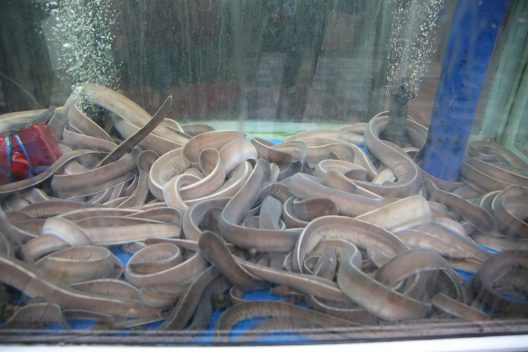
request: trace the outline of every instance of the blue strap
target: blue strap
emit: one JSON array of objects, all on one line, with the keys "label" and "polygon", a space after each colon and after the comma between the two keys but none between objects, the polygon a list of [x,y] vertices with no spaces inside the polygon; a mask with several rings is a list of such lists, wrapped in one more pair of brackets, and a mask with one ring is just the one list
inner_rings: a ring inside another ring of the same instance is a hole
[{"label": "blue strap", "polygon": [[[45,166],[40,166],[34,167],[32,164],[31,159],[27,150],[21,139],[17,133],[16,134],[15,132],[14,137],[19,145],[24,155],[28,161],[28,175],[25,177],[30,178],[34,176],[34,175],[46,170],[49,167]],[[10,162],[9,165],[10,167]]]},{"label": "blue strap", "polygon": [[10,136],[6,136],[5,139],[6,160],[7,166],[7,170],[0,166],[1,173],[6,175],[8,180],[12,179],[11,178],[11,163],[12,165],[11,158],[12,148]]}]

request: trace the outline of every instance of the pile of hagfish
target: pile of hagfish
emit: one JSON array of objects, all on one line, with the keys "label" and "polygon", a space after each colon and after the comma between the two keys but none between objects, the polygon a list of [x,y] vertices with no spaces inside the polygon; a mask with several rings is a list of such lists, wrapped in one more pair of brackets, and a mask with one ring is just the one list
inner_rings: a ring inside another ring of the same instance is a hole
[{"label": "pile of hagfish", "polygon": [[[244,319],[262,318],[234,340],[244,342],[271,331],[296,331],[316,340],[319,332],[337,336],[371,327],[453,321],[483,324],[490,320],[524,319],[528,317],[528,165],[507,150],[491,142],[470,143],[458,183],[436,179],[420,168],[420,148],[424,145],[428,129],[410,119],[407,123],[407,145],[399,146],[381,139],[389,118],[386,113],[379,114],[366,123],[348,124],[337,130],[318,130],[296,133],[277,145],[234,130],[218,131],[204,124],[181,125],[167,116],[172,100],[169,96],[154,116],[118,92],[90,83],[58,109],[12,113],[0,117],[0,125],[3,135],[36,122],[47,124],[64,152],[43,174],[0,186],[0,274],[4,329],[45,329],[52,323],[68,330],[71,319],[95,319],[97,329],[142,329],[157,321],[157,330],[197,331],[207,329],[213,311],[222,311],[214,327],[219,337]],[[108,118],[98,125],[80,109],[81,103],[106,110]],[[283,298],[279,300],[248,300],[246,293],[260,290]],[[115,256],[116,249],[131,256],[125,264]]]}]

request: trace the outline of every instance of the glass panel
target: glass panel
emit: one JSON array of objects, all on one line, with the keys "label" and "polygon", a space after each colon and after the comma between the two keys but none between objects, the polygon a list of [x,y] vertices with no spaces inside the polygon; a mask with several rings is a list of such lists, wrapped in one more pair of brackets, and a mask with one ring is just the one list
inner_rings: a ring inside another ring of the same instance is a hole
[{"label": "glass panel", "polygon": [[494,56],[494,70],[490,70],[490,81],[487,98],[480,103],[483,113],[479,114],[480,119],[476,121],[473,134],[475,139],[482,139],[493,140],[506,146],[526,162],[528,153],[525,144],[528,139],[526,135],[526,105],[528,100],[526,64],[528,59],[528,50],[524,42],[528,31],[526,23],[528,16],[528,4],[521,2],[516,2],[511,13],[511,17],[507,22],[503,32],[498,41]]},{"label": "glass panel", "polygon": [[[528,32],[526,2],[413,0],[4,0],[0,4],[0,341],[7,343],[237,344],[298,344],[527,334],[528,209],[526,32]],[[439,177],[448,168],[455,178]]]}]

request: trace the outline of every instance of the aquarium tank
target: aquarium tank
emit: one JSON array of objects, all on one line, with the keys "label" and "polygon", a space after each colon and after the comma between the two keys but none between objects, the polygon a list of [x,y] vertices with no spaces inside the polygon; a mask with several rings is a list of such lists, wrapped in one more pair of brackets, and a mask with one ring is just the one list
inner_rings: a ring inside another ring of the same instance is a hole
[{"label": "aquarium tank", "polygon": [[528,349],[528,2],[520,0],[0,0],[0,344],[241,345],[309,345],[470,339],[470,345],[490,336],[507,339],[486,347]]}]

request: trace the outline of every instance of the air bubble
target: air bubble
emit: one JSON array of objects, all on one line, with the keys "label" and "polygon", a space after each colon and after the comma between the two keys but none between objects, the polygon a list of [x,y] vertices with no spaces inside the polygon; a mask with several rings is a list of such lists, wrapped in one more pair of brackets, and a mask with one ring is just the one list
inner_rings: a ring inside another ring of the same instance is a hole
[{"label": "air bubble", "polygon": [[49,6],[55,8],[50,11],[55,23],[51,31],[51,37],[59,46],[58,60],[60,71],[66,73],[73,82],[73,88],[80,86],[88,82],[100,84],[109,87],[115,87],[117,82],[117,74],[118,68],[113,59],[112,50],[112,44],[114,37],[111,31],[111,25],[114,21],[115,11],[110,7],[111,0],[64,0],[59,3],[55,1],[50,1]]}]

